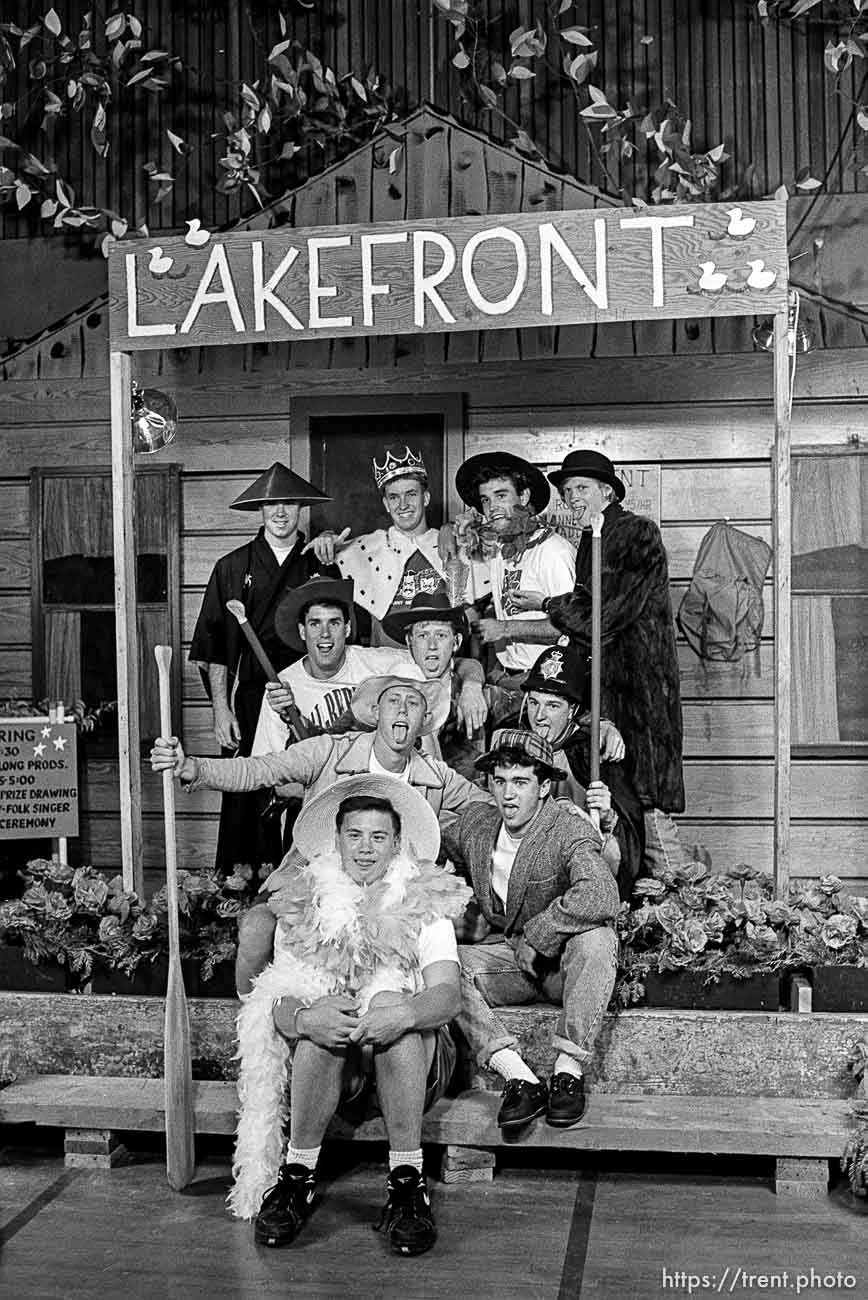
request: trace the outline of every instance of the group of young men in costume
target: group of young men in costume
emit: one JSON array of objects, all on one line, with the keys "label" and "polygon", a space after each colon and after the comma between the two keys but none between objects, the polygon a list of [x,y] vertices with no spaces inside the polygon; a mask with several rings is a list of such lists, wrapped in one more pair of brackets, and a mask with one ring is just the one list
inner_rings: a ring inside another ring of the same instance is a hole
[{"label": "group of young men in costume", "polygon": [[[586,684],[590,632],[589,553],[583,533],[578,552],[544,520],[550,483],[536,466],[503,452],[474,456],[459,468],[455,485],[468,510],[438,531],[427,526],[429,491],[422,458],[407,448],[373,467],[391,527],[355,538],[327,531],[308,544],[298,530],[299,508],[323,494],[276,464],[233,503],[236,508],[262,508],[263,527],[254,541],[217,563],[191,647],[211,688],[217,740],[238,755],[220,759],[186,756],[176,737],[159,738],[151,753],[155,770],[172,770],[184,788],[209,787],[236,799],[274,791],[301,812],[287,819],[286,854],[239,925],[238,965],[241,1107],[230,1205],[238,1216],[255,1219],[256,1240],[272,1247],[292,1242],[316,1202],[316,1159],[334,1112],[355,1118],[381,1112],[389,1139],[388,1197],[380,1224],[397,1254],[421,1254],[437,1239],[420,1150],[423,1112],[446,1089],[455,1059],[452,1025],[478,1064],[502,1076],[498,1125],[516,1132],[542,1115],[553,1127],[576,1124],[586,1111],[584,1069],[614,985],[618,959],[613,921],[647,854],[673,852],[668,814],[682,810],[680,708],[665,553],[655,524],[622,510],[624,487],[607,458],[593,451],[571,452],[551,479],[581,524],[603,515],[601,780],[591,782]],[[496,1007],[537,1002],[559,1003],[551,1080],[541,1080],[524,1060]],[[224,602],[241,598],[280,675],[272,684],[247,663]],[[243,817],[237,861],[250,860],[254,834],[249,803],[223,809],[220,861],[231,818]],[[477,658],[461,657],[471,622],[480,644],[491,647],[488,675]],[[357,606],[372,616],[371,647],[354,644]]]}]

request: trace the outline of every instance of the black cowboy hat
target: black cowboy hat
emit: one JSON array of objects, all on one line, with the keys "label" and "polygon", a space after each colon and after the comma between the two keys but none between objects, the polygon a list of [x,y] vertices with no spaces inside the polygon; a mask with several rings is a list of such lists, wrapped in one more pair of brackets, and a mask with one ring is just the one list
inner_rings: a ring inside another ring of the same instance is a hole
[{"label": "black cowboy hat", "polygon": [[303,652],[306,648],[304,640],[297,634],[301,611],[305,606],[315,603],[326,605],[341,605],[347,609],[350,626],[349,640],[355,639],[356,623],[353,599],[354,584],[352,579],[332,579],[315,576],[303,584],[287,592],[275,609],[274,622],[276,635],[285,644],[294,650]]},{"label": "black cowboy hat", "polygon": [[263,505],[284,501],[300,503],[315,503],[332,499],[281,463],[275,462],[231,503],[230,509],[244,511],[256,511]]},{"label": "black cowboy hat", "polygon": [[477,478],[481,471],[488,468],[503,469],[504,473],[517,472],[525,476],[530,490],[530,508],[534,514],[541,514],[548,505],[551,493],[546,477],[535,465],[508,452],[491,452],[474,455],[461,465],[456,473],[455,486],[460,496],[465,503],[481,511],[481,505],[477,483]]},{"label": "black cowboy hat", "polygon": [[595,479],[612,487],[619,502],[625,497],[626,487],[622,480],[616,476],[612,462],[604,455],[589,449],[581,449],[567,454],[560,469],[548,474],[548,479],[559,491],[563,482],[568,478],[577,476]]},{"label": "black cowboy hat", "polygon": [[584,698],[586,656],[580,653],[571,642],[566,645],[556,645],[546,648],[535,662],[522,685],[523,693],[540,692],[558,696],[574,704],[581,704]]},{"label": "black cowboy hat", "polygon": [[468,630],[463,606],[450,606],[448,597],[443,591],[434,593],[418,592],[413,598],[410,606],[384,618],[382,622],[383,630],[393,640],[401,642],[410,626],[420,622],[435,621],[449,622],[456,634],[463,636]]}]

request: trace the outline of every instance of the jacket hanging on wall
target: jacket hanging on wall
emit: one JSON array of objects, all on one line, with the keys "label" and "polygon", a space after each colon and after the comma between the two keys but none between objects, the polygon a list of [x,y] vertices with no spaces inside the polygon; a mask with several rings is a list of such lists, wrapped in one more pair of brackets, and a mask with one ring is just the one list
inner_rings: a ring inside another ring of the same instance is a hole
[{"label": "jacket hanging on wall", "polygon": [[772,556],[771,547],[760,538],[748,534],[721,521],[711,527],[701,542],[690,583],[678,610],[677,621],[688,642],[700,658],[711,661],[736,661],[759,647],[764,617],[763,584]]}]

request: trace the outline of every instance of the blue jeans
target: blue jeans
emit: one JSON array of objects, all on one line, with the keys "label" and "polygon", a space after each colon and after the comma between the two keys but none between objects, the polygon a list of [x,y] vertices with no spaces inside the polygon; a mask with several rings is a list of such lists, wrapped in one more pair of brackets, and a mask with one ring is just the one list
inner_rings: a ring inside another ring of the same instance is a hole
[{"label": "blue jeans", "polygon": [[618,947],[615,933],[610,927],[597,927],[571,937],[565,945],[558,968],[537,981],[518,968],[510,941],[498,935],[477,944],[458,946],[462,970],[462,1010],[455,1022],[481,1067],[487,1066],[492,1055],[501,1048],[516,1048],[517,1040],[494,1014],[491,1008],[548,1002],[562,1005],[552,1043],[554,1048],[584,1063],[590,1058],[593,1043],[612,993],[616,976]]}]

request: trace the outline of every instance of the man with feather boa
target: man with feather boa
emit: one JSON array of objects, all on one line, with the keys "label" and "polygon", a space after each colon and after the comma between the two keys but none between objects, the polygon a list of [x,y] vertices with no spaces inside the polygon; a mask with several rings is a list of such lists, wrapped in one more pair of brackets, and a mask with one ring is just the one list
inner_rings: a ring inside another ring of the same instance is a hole
[{"label": "man with feather boa", "polygon": [[[235,1216],[255,1219],[256,1242],[272,1247],[290,1244],[316,1205],[316,1166],[322,1139],[336,1111],[356,1120],[382,1112],[389,1140],[388,1198],[379,1223],[395,1253],[414,1256],[431,1248],[437,1236],[422,1168],[421,1129],[423,1110],[444,1092],[456,1058],[447,1025],[461,1009],[460,972],[453,920],[462,914],[472,891],[448,870],[434,866],[441,840],[437,818],[425,798],[406,782],[388,775],[363,774],[342,779],[316,795],[303,808],[295,828],[295,847],[308,862],[284,874],[269,903],[277,918],[273,960],[255,980],[238,1016],[240,1113],[229,1203]],[[289,1147],[284,1147],[284,1127],[289,1117]]]}]

